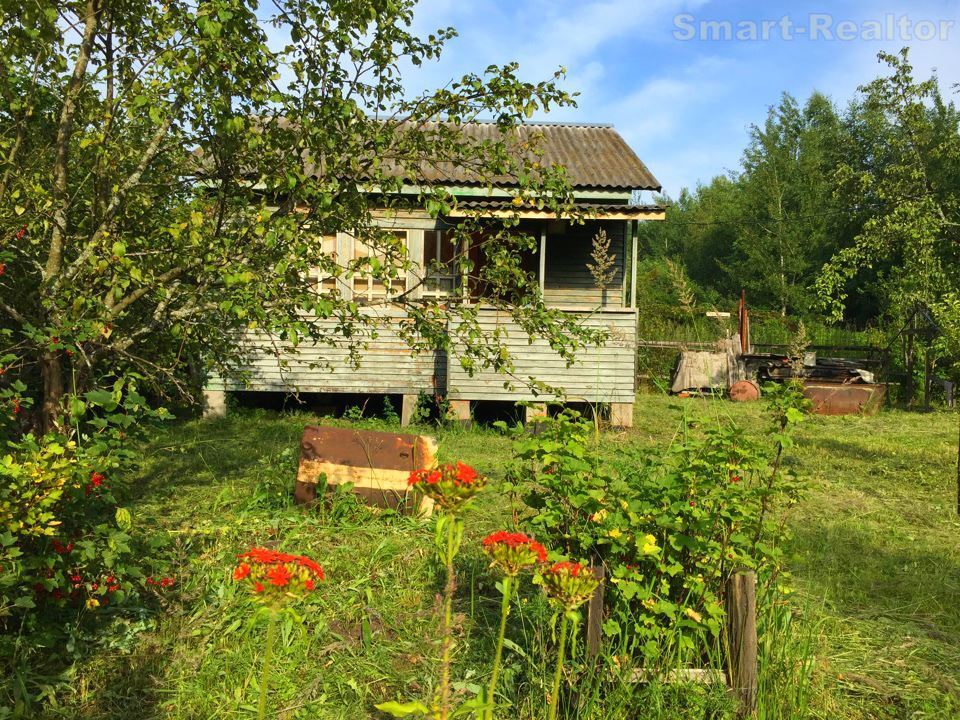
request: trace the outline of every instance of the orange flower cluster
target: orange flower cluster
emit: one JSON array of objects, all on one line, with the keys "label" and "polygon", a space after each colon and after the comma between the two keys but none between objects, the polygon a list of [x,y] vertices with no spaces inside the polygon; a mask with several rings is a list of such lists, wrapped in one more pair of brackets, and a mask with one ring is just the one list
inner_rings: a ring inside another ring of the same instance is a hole
[{"label": "orange flower cluster", "polygon": [[513,577],[524,569],[547,561],[547,552],[544,546],[525,534],[521,533],[511,533],[504,531],[496,531],[483,540],[483,550],[491,559],[491,565],[499,568],[507,575]]},{"label": "orange flower cluster", "polygon": [[265,600],[275,602],[286,597],[300,597],[314,590],[316,583],[325,579],[323,568],[315,561],[308,557],[275,551],[264,548],[253,548],[237,557],[240,561],[233,573],[234,580],[239,582],[247,581],[254,593]]},{"label": "orange flower cluster", "polygon": [[565,561],[556,563],[544,572],[541,579],[542,584],[548,596],[568,610],[574,609],[589,600],[599,583],[597,579],[591,571],[579,563]]},{"label": "orange flower cluster", "polygon": [[433,469],[412,471],[408,479],[408,486],[415,488],[444,508],[450,510],[455,510],[484,489],[486,485],[486,478],[478,474],[475,469],[461,462],[454,464],[448,464]]}]

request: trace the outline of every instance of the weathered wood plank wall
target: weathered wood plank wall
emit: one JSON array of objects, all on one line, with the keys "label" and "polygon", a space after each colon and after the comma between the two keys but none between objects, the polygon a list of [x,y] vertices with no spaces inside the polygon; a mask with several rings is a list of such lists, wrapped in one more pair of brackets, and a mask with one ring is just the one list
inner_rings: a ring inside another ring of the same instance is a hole
[{"label": "weathered wood plank wall", "polygon": [[[248,332],[242,341],[250,359],[238,369],[247,375],[247,381],[210,382],[209,389],[291,392],[412,394],[446,392],[451,399],[482,400],[548,400],[553,396],[535,396],[526,384],[530,377],[564,390],[566,401],[633,403],[635,392],[636,312],[623,309],[623,283],[625,264],[624,221],[569,225],[564,232],[548,233],[544,289],[546,304],[580,313],[586,325],[610,330],[611,338],[603,348],[584,348],[571,368],[543,339],[530,343],[526,334],[506,315],[490,309],[481,310],[481,324],[485,330],[507,329],[507,345],[516,367],[513,378],[507,378],[490,369],[480,368],[471,376],[460,364],[455,347],[452,358],[440,350],[414,355],[390,323],[377,329],[377,338],[366,337],[367,347],[360,351],[360,367],[351,365],[347,343],[341,340],[328,344],[302,344],[294,354],[289,345],[261,332]],[[602,226],[611,238],[610,252],[615,256],[616,273],[608,288],[601,292],[585,265],[591,260],[592,238]],[[411,252],[422,256],[424,224],[405,218],[396,220],[396,229],[407,229]],[[339,256],[351,258],[353,238],[342,232],[335,240]],[[396,324],[403,318],[403,310],[378,307],[368,310]],[[350,282],[340,282],[337,289],[348,297],[352,290]],[[336,320],[329,321],[330,337],[336,339]],[[411,286],[417,283],[419,272],[410,271]],[[506,379],[514,385],[511,389],[503,386]]]},{"label": "weathered wood plank wall", "polygon": [[[414,394],[421,392],[432,393],[446,385],[446,357],[444,353],[433,351],[413,355],[408,345],[389,324],[377,329],[377,338],[366,337],[367,347],[359,350],[360,366],[355,368],[350,361],[348,343],[310,345],[303,342],[294,354],[290,345],[262,332],[248,332],[241,342],[251,358],[237,369],[248,374],[248,384],[229,382],[223,388],[227,390],[243,390],[294,392]],[[396,323],[402,315],[400,311],[377,309],[377,314]],[[336,331],[336,320],[328,322],[332,336]]]},{"label": "weathered wood plank wall", "polygon": [[[551,386],[564,388],[566,400],[571,402],[632,403],[635,397],[635,362],[636,312],[629,310],[580,313],[586,326],[605,329],[611,336],[603,347],[585,348],[579,351],[576,362],[570,367],[542,338],[530,343],[528,335],[506,314],[490,309],[481,311],[479,321],[485,331],[506,330],[507,336],[504,342],[515,365],[514,378],[506,377],[489,368],[475,368],[472,376],[454,356],[448,364],[447,392],[450,399],[478,400],[543,401],[554,399],[552,395],[536,395],[524,384],[532,377]],[[504,387],[505,380],[511,382],[515,387]]]},{"label": "weathered wood plank wall", "polygon": [[[625,265],[624,238],[626,222],[589,222],[582,226],[568,225],[565,234],[548,234],[546,249],[546,271],[544,287],[544,298],[548,305],[557,306],[609,307],[616,308],[623,307],[623,281]],[[601,292],[586,265],[591,262],[592,240],[601,228],[606,231],[611,241],[610,253],[615,259],[616,274],[608,287]]]}]

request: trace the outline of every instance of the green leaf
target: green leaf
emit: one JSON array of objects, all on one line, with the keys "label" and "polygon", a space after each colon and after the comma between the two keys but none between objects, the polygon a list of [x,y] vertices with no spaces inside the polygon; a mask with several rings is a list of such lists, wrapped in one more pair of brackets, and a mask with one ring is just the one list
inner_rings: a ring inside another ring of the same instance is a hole
[{"label": "green leaf", "polygon": [[387,702],[375,705],[375,708],[394,717],[405,717],[411,715],[426,715],[430,713],[429,708],[420,701],[413,701],[402,703],[394,701]]},{"label": "green leaf", "polygon": [[115,513],[115,518],[118,528],[125,531],[132,529],[132,516],[128,508],[117,507]]}]

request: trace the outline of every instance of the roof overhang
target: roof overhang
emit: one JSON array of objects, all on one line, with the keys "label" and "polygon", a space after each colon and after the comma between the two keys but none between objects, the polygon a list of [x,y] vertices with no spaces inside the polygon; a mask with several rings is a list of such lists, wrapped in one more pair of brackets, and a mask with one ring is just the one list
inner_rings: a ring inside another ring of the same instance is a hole
[{"label": "roof overhang", "polygon": [[[531,207],[512,207],[505,203],[489,202],[461,202],[450,212],[445,215],[450,218],[476,217],[475,216],[494,218],[516,218],[528,220],[556,220],[570,219],[569,216],[548,210]],[[629,220],[658,221],[666,220],[666,212],[664,207],[658,205],[590,204],[583,203],[575,206],[579,216],[586,220],[629,221]]]}]

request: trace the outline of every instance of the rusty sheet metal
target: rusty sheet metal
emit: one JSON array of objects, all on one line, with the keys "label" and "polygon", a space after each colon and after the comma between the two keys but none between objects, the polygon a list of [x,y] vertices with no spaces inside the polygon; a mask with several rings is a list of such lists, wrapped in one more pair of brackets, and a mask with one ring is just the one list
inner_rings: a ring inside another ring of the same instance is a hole
[{"label": "rusty sheet metal", "polygon": [[432,437],[416,435],[315,426],[307,426],[301,440],[300,460],[294,495],[297,503],[314,503],[317,499],[318,487],[324,480],[327,488],[346,483],[353,483],[353,491],[367,503],[374,506],[412,511],[428,515],[432,510],[433,501],[411,491],[406,484],[411,471],[436,465],[436,441]]},{"label": "rusty sheet metal", "polygon": [[812,402],[812,413],[826,415],[840,415],[859,414],[872,415],[879,411],[886,391],[886,386],[878,384],[858,383],[847,384],[835,383],[808,383],[804,387],[804,396]]}]

